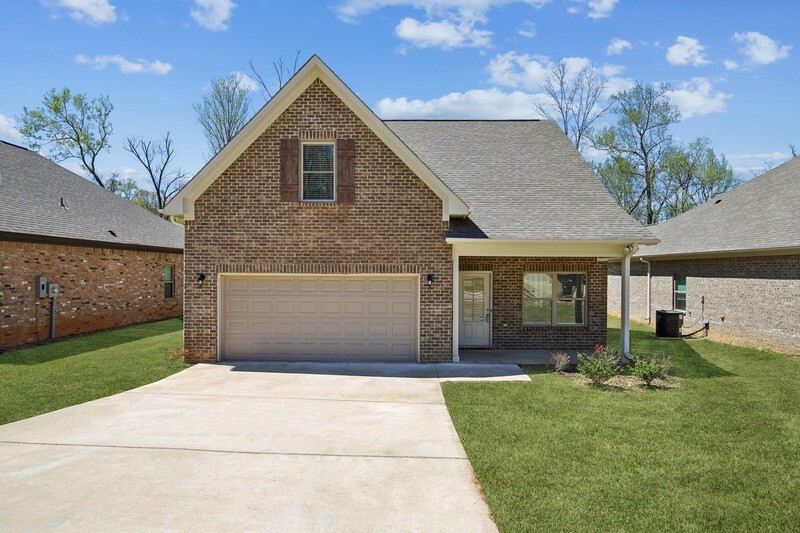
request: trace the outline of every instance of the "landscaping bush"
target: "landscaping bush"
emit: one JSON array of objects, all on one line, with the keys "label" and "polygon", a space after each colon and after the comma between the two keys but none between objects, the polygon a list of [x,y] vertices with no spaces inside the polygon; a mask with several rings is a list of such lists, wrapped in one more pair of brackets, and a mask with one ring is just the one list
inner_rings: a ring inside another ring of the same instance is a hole
[{"label": "landscaping bush", "polygon": [[563,352],[554,352],[551,357],[551,364],[553,367],[554,372],[563,372],[570,363],[570,359],[569,355]]},{"label": "landscaping bush", "polygon": [[672,364],[671,358],[658,354],[638,357],[632,370],[633,375],[644,381],[647,387],[651,387],[652,383],[655,379],[663,379],[667,377]]},{"label": "landscaping bush", "polygon": [[619,373],[620,369],[618,362],[619,358],[616,352],[608,350],[605,346],[597,345],[591,355],[582,354],[578,353],[578,361],[577,368],[578,372],[586,377],[591,381],[593,385],[601,385],[614,376]]}]

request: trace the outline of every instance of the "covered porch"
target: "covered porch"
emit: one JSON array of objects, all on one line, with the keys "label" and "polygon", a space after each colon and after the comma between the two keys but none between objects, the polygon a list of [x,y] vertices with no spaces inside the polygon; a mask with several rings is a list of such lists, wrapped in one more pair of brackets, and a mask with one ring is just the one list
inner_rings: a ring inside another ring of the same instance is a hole
[{"label": "covered porch", "polygon": [[[630,242],[564,241],[537,242],[450,238],[447,242],[453,245],[453,361],[483,364],[510,363],[532,365],[549,365],[553,353],[559,351],[569,354],[571,362],[576,363],[578,352],[590,353],[596,344],[607,344],[607,259],[618,258],[628,264],[637,247]],[[630,355],[628,309],[629,276],[622,283],[623,318],[622,329],[622,356]]]}]

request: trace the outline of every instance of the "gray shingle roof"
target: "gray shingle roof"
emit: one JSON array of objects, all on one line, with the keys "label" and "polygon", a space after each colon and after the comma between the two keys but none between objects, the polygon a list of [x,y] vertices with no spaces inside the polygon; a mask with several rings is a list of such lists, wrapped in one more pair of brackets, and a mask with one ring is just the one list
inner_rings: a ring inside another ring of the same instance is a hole
[{"label": "gray shingle roof", "polygon": [[485,237],[498,240],[607,240],[638,241],[655,239],[650,232],[621,209],[605,189],[583,158],[553,121],[461,121],[424,120],[420,121],[384,121],[471,209],[470,220],[453,226],[452,237]]},{"label": "gray shingle roof", "polygon": [[[99,186],[69,171],[32,151],[0,141],[0,232],[110,243],[118,245],[160,248],[183,249],[183,228],[159,217]],[[60,204],[62,198],[68,209],[63,209]]]},{"label": "gray shingle roof", "polygon": [[640,248],[639,256],[657,256],[677,254],[708,254],[750,250],[754,251],[784,248],[800,248],[800,157],[791,160],[729,191],[670,220],[651,227],[652,232],[663,241],[659,244]]}]

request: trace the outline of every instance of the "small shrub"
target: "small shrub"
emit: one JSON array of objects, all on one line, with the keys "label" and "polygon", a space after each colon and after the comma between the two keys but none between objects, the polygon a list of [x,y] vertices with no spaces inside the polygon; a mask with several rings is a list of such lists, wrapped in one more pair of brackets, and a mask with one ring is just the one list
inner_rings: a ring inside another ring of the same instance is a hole
[{"label": "small shrub", "polygon": [[671,358],[657,354],[638,357],[632,370],[633,374],[644,382],[647,387],[651,387],[652,383],[655,379],[663,379],[667,377],[672,365]]},{"label": "small shrub", "polygon": [[570,359],[569,355],[563,352],[554,352],[551,357],[551,364],[553,368],[554,372],[563,372],[570,363]]},{"label": "small shrub", "polygon": [[598,344],[591,355],[582,354],[578,354],[578,359],[577,370],[591,381],[593,385],[601,385],[621,371],[618,362],[619,359],[616,352],[610,351],[604,346]]},{"label": "small shrub", "polygon": [[166,364],[167,368],[173,368],[185,362],[185,357],[189,355],[189,350],[181,349],[167,349],[165,355]]}]

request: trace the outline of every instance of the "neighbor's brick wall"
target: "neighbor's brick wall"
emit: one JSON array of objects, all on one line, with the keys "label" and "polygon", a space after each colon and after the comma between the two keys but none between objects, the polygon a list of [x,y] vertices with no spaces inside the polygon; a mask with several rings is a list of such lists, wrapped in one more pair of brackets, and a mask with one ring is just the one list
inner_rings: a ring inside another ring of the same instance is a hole
[{"label": "neighbor's brick wall", "polygon": [[[191,280],[201,272],[208,276],[202,287],[190,282],[186,288],[185,343],[192,361],[212,361],[217,359],[217,274],[226,272],[279,273],[412,273],[420,275],[420,359],[425,362],[450,360],[452,356],[452,263],[450,247],[445,242],[441,200],[364,124],[318,79],[207,189],[195,203],[195,219],[186,224],[186,268]],[[355,204],[306,204],[279,201],[280,163],[279,145],[282,138],[298,138],[333,129],[337,137],[355,139]],[[424,280],[429,272],[436,280],[431,288]]]},{"label": "neighbor's brick wall", "polygon": [[[459,271],[491,271],[493,282],[492,306],[493,310],[492,349],[590,350],[597,344],[606,344],[606,291],[607,265],[590,258],[461,257],[459,263]],[[523,277],[525,272],[553,272],[558,271],[587,272],[587,324],[583,326],[531,326],[522,324]]]},{"label": "neighbor's brick wall", "polygon": [[[35,298],[35,278],[40,274],[59,284],[60,293],[57,298],[56,333],[57,337],[180,316],[182,312],[182,254],[16,242],[0,241],[0,289],[4,294],[0,301],[0,348],[8,348],[49,338],[49,329],[51,304],[49,298]],[[175,298],[164,299],[163,268],[168,265],[175,266]]]},{"label": "neighbor's brick wall", "polygon": [[[684,332],[694,331],[702,326],[700,297],[705,295],[705,317],[710,321],[709,334],[710,338],[727,342],[800,354],[800,255],[777,255],[666,261],[652,261],[652,279],[651,318],[654,326],[656,309],[672,309],[672,276],[677,273],[687,275],[687,311]],[[632,262],[631,293],[631,315],[633,319],[646,320],[646,264]],[[608,286],[608,306],[611,313],[620,314],[620,265],[612,263],[609,267]]]}]

